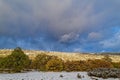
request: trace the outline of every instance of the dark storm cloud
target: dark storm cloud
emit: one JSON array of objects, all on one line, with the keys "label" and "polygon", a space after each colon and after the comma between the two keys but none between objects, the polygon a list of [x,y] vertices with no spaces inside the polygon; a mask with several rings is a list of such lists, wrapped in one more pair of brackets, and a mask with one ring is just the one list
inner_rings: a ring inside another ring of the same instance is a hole
[{"label": "dark storm cloud", "polygon": [[[4,47],[7,47],[22,46],[31,49],[37,49],[52,50],[79,51],[79,50],[83,51],[87,48],[86,52],[87,50],[88,52],[90,47],[96,47],[95,46],[97,45],[98,47],[102,47],[101,50],[106,48],[105,43],[107,39],[105,38],[109,38],[110,41],[115,38],[114,35],[118,32],[114,33],[113,37],[109,35],[113,32],[111,29],[116,27],[116,25],[118,29],[120,25],[120,8],[119,10],[120,5],[120,1],[118,0],[105,0],[107,1],[102,0],[98,1],[94,0],[46,0],[19,0],[21,1],[15,0],[1,0],[0,3],[0,45],[2,48],[4,43],[8,44]],[[98,51],[93,48],[93,49],[89,51]],[[89,48],[88,45],[89,41],[91,43]]]}]

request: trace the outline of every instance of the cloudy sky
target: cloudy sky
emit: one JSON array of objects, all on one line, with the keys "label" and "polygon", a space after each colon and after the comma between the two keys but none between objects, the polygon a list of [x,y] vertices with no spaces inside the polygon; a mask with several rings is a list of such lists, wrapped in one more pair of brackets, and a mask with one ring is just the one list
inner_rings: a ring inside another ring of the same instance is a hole
[{"label": "cloudy sky", "polygon": [[0,0],[0,48],[14,48],[18,46],[23,48],[24,49],[42,50],[55,51],[59,51],[86,52],[111,52],[109,51],[116,52],[120,52],[120,0]]}]

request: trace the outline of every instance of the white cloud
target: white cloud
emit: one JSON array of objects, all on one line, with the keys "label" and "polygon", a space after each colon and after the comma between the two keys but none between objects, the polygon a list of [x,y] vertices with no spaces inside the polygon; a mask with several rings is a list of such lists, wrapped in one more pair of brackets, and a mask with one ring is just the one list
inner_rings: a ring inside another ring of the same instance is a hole
[{"label": "white cloud", "polygon": [[65,34],[61,36],[59,41],[64,43],[65,41],[65,43],[68,42],[72,42],[78,39],[79,37],[79,35],[75,33],[68,33],[70,34]]},{"label": "white cloud", "polygon": [[103,47],[106,48],[114,48],[112,49],[117,48],[119,48],[120,46],[120,31],[118,31],[114,36],[109,39],[105,40],[100,42],[100,45],[101,43]]},{"label": "white cloud", "polygon": [[98,32],[92,32],[88,34],[88,39],[91,40],[98,40],[102,38],[102,34]]}]

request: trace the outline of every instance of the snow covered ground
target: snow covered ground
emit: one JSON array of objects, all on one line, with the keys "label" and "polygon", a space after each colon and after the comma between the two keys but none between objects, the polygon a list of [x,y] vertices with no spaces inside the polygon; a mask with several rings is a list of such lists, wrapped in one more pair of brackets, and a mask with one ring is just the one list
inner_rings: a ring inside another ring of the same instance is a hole
[{"label": "snow covered ground", "polygon": [[[0,80],[95,80],[96,78],[95,79],[91,79],[95,77],[89,77],[87,74],[87,72],[29,72],[27,73],[22,73],[8,74],[0,74]],[[116,79],[112,78],[107,79],[97,78],[98,80],[120,80],[120,79]],[[82,78],[78,78],[77,75],[80,74]]]}]

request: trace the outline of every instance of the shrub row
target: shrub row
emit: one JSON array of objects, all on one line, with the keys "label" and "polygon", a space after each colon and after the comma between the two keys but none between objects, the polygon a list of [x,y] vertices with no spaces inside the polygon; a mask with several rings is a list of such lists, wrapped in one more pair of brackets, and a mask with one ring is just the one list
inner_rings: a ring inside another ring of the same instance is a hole
[{"label": "shrub row", "polygon": [[110,56],[106,56],[102,59],[89,60],[85,61],[67,61],[65,62],[61,59],[55,56],[50,56],[43,53],[36,56],[34,60],[30,60],[28,56],[24,54],[24,52],[20,49],[22,48],[16,48],[12,53],[12,54],[4,58],[1,57],[0,60],[0,71],[10,70],[10,71],[12,70],[14,72],[20,72],[26,70],[31,70],[35,69],[33,70],[46,71],[87,71],[92,70],[96,68],[120,68],[120,63],[116,63],[110,61],[112,60],[108,57]]},{"label": "shrub row", "polygon": [[96,60],[92,60],[82,61],[75,61],[69,62],[69,61],[65,63],[65,70],[68,71],[87,71],[92,70],[96,68],[111,68],[114,66],[109,62],[103,60],[97,59]]}]

